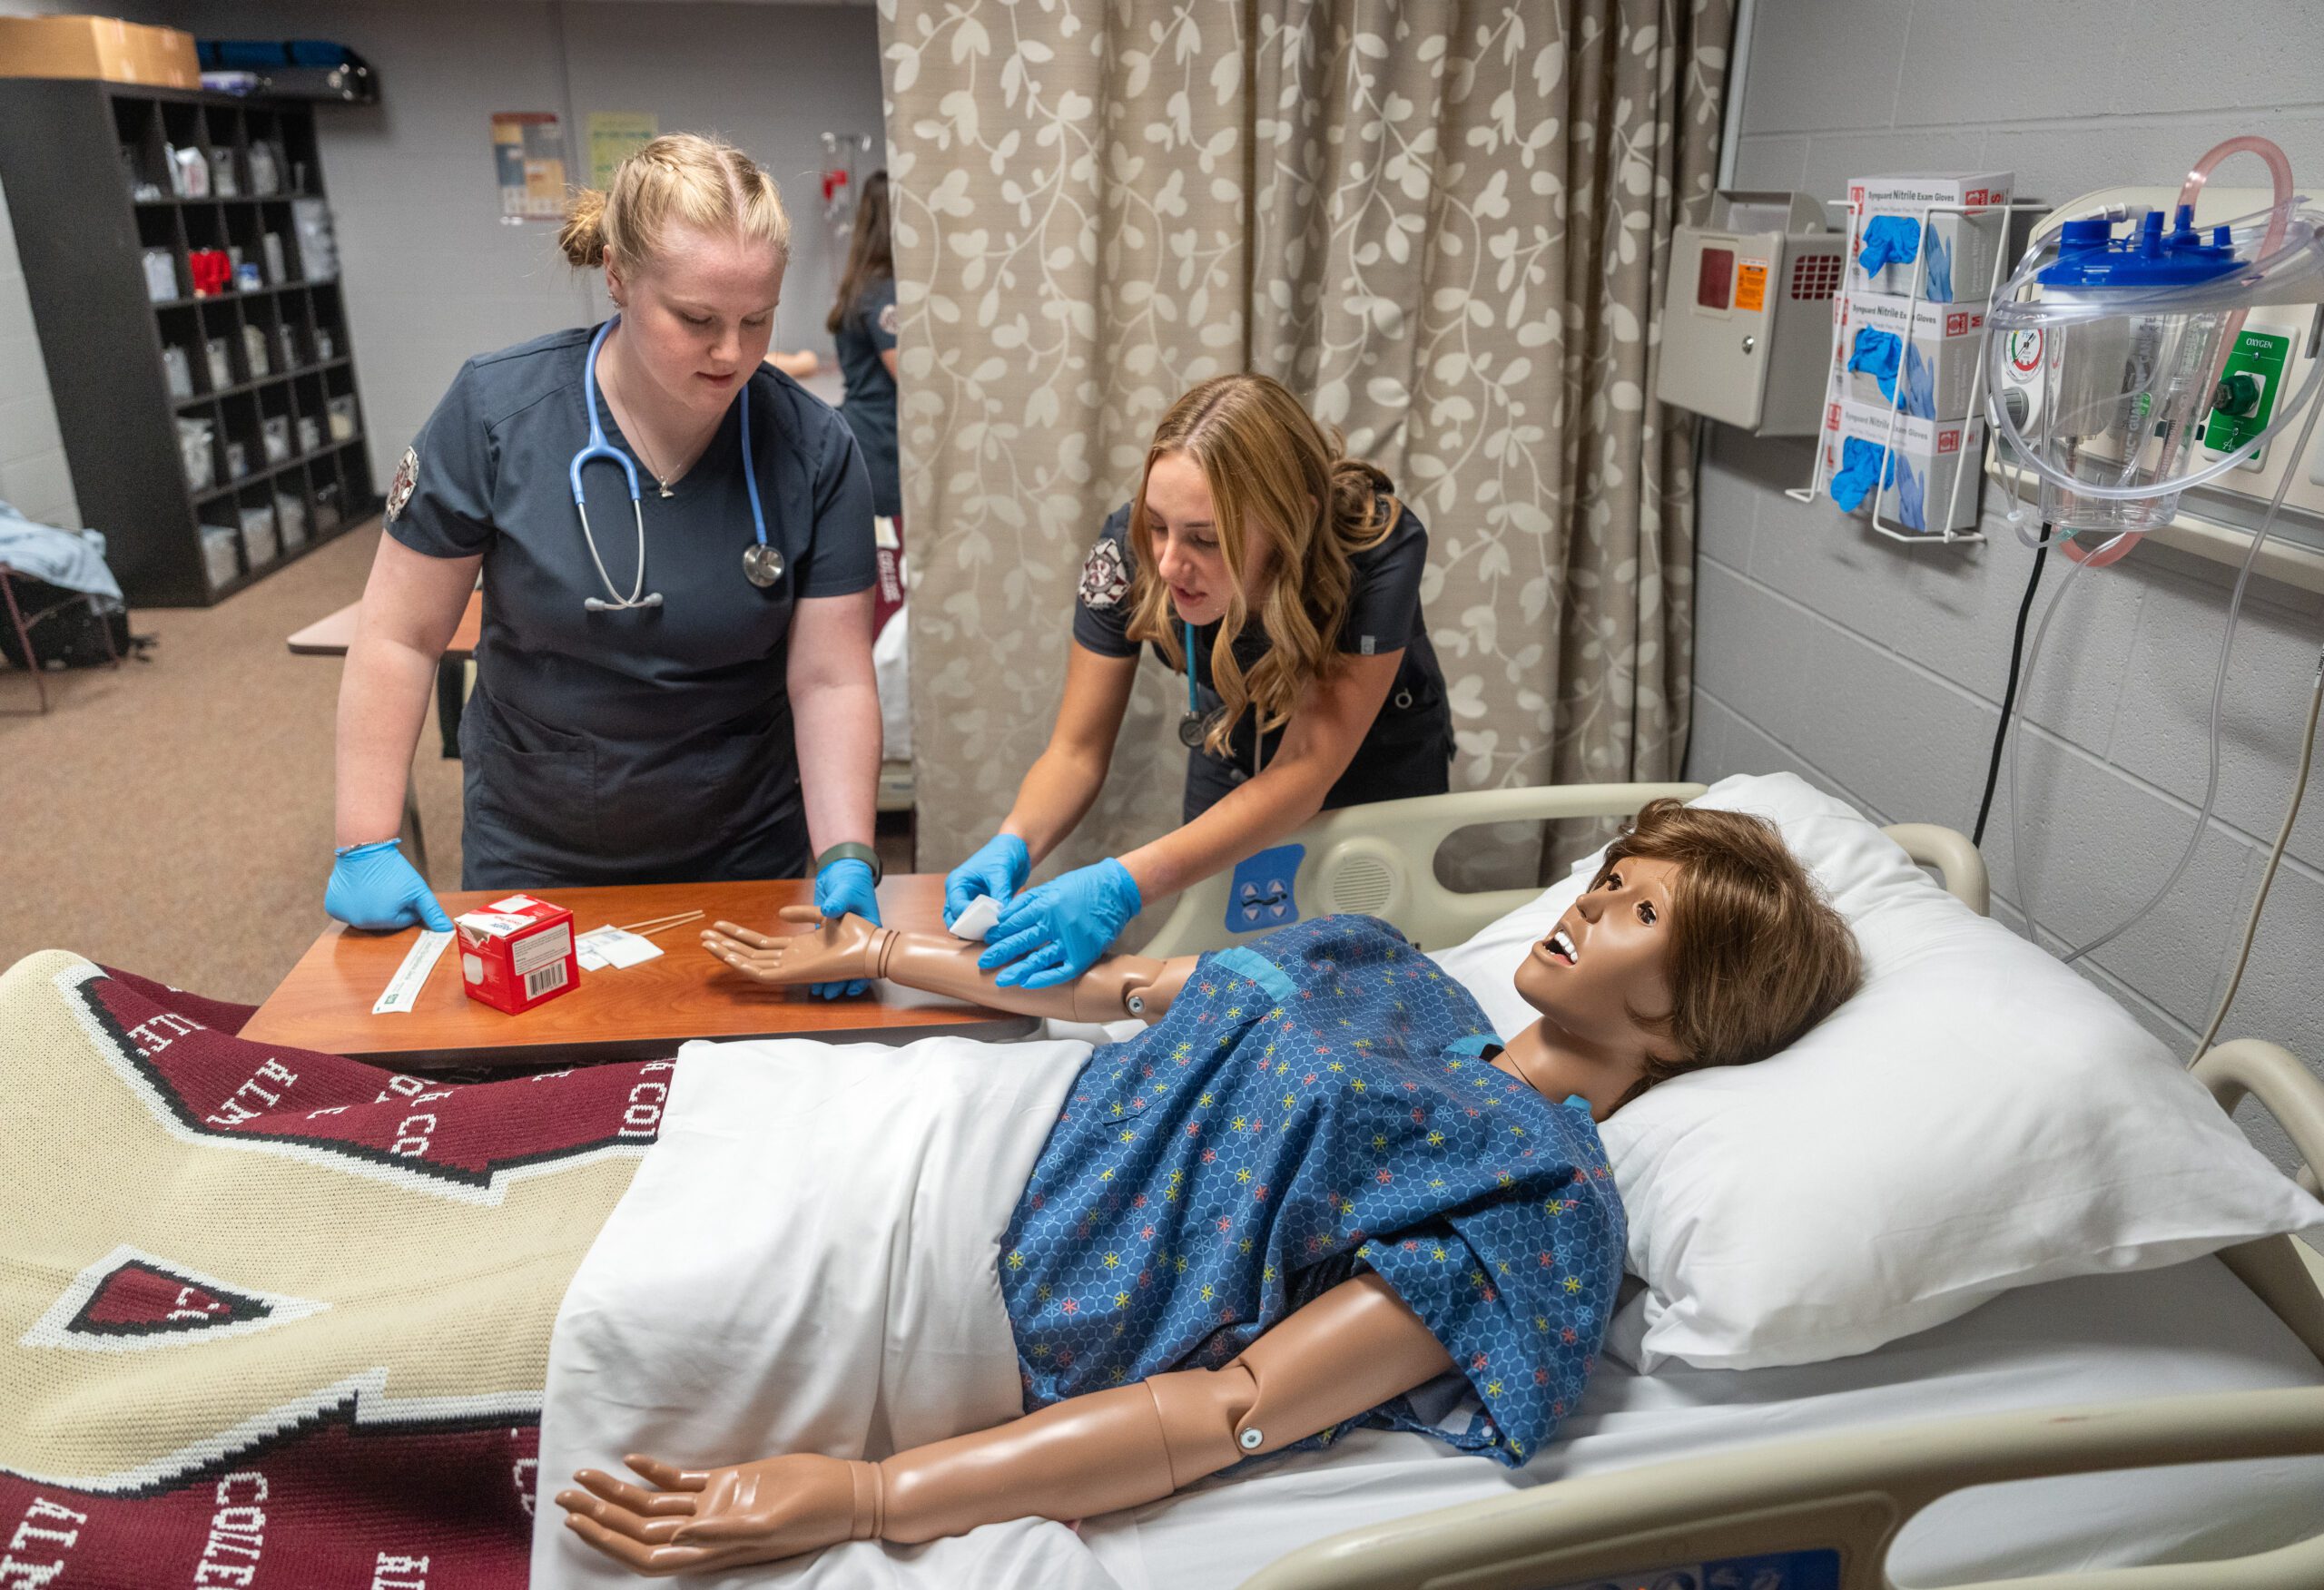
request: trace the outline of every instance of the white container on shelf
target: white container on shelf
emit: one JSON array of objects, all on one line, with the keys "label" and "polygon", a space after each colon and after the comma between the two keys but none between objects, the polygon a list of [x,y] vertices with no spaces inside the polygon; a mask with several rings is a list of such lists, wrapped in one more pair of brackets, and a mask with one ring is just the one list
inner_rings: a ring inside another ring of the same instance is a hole
[{"label": "white container on shelf", "polygon": [[290,491],[277,490],[274,495],[275,515],[281,545],[286,552],[304,547],[309,538],[308,510],[304,498]]},{"label": "white container on shelf", "polygon": [[205,568],[210,586],[214,590],[231,583],[241,573],[239,555],[241,535],[236,528],[205,525],[201,532]]},{"label": "white container on shelf", "polygon": [[225,337],[212,337],[205,341],[205,354],[212,390],[216,391],[234,385],[228,340]]},{"label": "white container on shelf", "polygon": [[241,480],[250,472],[248,447],[244,440],[228,439],[224,445],[227,476],[228,480]]},{"label": "white container on shelf", "polygon": [[214,429],[212,422],[205,418],[182,417],[176,421],[182,464],[189,488],[195,492],[206,491],[215,484],[215,460],[212,444]]},{"label": "white container on shelf", "polygon": [[181,297],[174,255],[171,249],[154,248],[143,250],[142,260],[149,299],[155,302],[170,301]]},{"label": "white container on shelf", "polygon": [[301,415],[295,419],[295,432],[298,452],[302,455],[317,451],[322,447],[322,427],[318,418],[310,415]]},{"label": "white container on shelf", "polygon": [[261,246],[267,282],[280,286],[287,280],[284,246],[281,234],[270,231],[262,235]]},{"label": "white container on shelf", "polygon": [[240,535],[248,567],[255,571],[274,561],[280,553],[272,507],[271,504],[244,505],[240,511]]},{"label": "white container on shelf", "polygon": [[288,416],[270,416],[261,418],[261,445],[266,462],[270,465],[281,464],[289,460],[292,454],[290,423]]},{"label": "white container on shelf", "polygon": [[266,334],[261,327],[245,325],[242,329],[245,363],[253,378],[271,374],[271,358]]},{"label": "white container on shelf", "polygon": [[328,399],[329,430],[333,442],[343,442],[352,439],[357,435],[357,410],[354,398],[350,395],[333,397]]},{"label": "white container on shelf", "polygon": [[173,398],[185,399],[194,396],[189,355],[185,348],[172,345],[164,347],[162,355],[167,389]]}]

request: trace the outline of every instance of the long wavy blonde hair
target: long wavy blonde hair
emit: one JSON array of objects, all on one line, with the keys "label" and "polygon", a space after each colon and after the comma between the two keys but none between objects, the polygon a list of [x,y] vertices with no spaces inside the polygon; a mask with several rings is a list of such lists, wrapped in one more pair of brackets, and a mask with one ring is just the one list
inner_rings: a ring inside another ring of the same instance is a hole
[{"label": "long wavy blonde hair", "polygon": [[[1401,514],[1391,479],[1374,464],[1347,456],[1340,433],[1326,430],[1285,388],[1265,375],[1235,374],[1212,378],[1191,388],[1175,403],[1154,433],[1131,511],[1129,533],[1137,555],[1127,633],[1133,641],[1157,641],[1176,668],[1187,663],[1167,586],[1158,575],[1146,501],[1146,474],[1163,457],[1182,452],[1200,467],[1211,495],[1220,545],[1229,576],[1226,608],[1211,649],[1212,681],[1225,709],[1204,743],[1218,755],[1246,705],[1256,705],[1261,733],[1285,723],[1307,686],[1338,667],[1337,643],[1348,612],[1353,579],[1351,555],[1383,540]],[[1246,676],[1233,655],[1233,642],[1249,619],[1244,574],[1262,546],[1271,555],[1271,575],[1258,607],[1269,650]]]}]

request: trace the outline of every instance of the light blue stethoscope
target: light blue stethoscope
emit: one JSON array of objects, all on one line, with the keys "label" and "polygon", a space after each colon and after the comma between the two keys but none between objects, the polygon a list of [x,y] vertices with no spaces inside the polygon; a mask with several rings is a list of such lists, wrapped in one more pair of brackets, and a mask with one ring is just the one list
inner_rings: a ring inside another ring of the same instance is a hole
[{"label": "light blue stethoscope", "polygon": [[[594,596],[585,599],[585,611],[596,613],[659,607],[664,600],[660,593],[644,594],[645,536],[637,468],[628,454],[609,446],[599,417],[595,368],[604,342],[620,319],[616,314],[595,333],[584,366],[585,405],[589,430],[587,444],[572,457],[567,474],[589,555],[612,601]],[[623,595],[604,567],[587,516],[582,474],[586,465],[604,459],[620,467],[628,487],[637,535],[637,576],[628,595]],[[749,378],[746,375],[738,394],[740,442],[756,541],[743,555],[744,574],[753,585],[762,589],[771,587],[783,574],[785,564],[780,550],[769,545],[751,445],[748,399]]]}]

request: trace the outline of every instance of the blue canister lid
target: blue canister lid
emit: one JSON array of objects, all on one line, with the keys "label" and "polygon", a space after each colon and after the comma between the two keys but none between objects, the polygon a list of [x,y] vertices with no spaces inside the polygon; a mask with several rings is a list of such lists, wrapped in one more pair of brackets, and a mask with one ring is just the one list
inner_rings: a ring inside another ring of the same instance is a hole
[{"label": "blue canister lid", "polygon": [[2166,232],[2162,211],[2148,211],[2133,231],[2119,239],[2112,235],[2112,224],[2102,216],[2068,221],[2062,230],[2057,260],[2036,275],[2043,287],[2089,290],[2149,290],[2205,282],[2231,272],[2241,265],[2227,227],[2213,228],[2208,239],[2192,225],[2191,206],[2179,207],[2175,226]]}]

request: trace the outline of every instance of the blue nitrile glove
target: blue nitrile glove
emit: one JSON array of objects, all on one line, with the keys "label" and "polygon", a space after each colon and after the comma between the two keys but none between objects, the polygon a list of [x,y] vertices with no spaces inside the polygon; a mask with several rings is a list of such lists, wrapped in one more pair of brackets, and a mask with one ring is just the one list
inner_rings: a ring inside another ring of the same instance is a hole
[{"label": "blue nitrile glove", "polygon": [[421,877],[400,853],[399,838],[339,849],[325,896],[326,913],[350,927],[371,931],[391,931],[416,925],[433,931],[450,932],[454,925]]},{"label": "blue nitrile glove", "polygon": [[1905,460],[1899,458],[1894,471],[1899,505],[1899,517],[1905,527],[1916,531],[1926,531],[1924,503],[1925,486],[1922,479]]},{"label": "blue nitrile glove", "polygon": [[1867,439],[1850,437],[1844,442],[1842,468],[1830,478],[1828,488],[1832,499],[1846,511],[1854,512],[1877,489],[1887,449]]},{"label": "blue nitrile glove", "polygon": [[977,965],[983,970],[1000,969],[998,985],[1039,990],[1070,981],[1088,970],[1143,905],[1135,879],[1118,859],[1109,859],[1064,874],[1017,898],[1003,911]]},{"label": "blue nitrile glove", "polygon": [[1876,215],[1866,223],[1857,263],[1868,273],[1876,273],[1890,263],[1912,263],[1918,255],[1921,239],[1920,222],[1905,216]]},{"label": "blue nitrile glove", "polygon": [[1933,372],[1927,360],[1923,358],[1916,344],[1906,346],[1905,356],[1905,407],[1907,414],[1916,417],[1933,419],[1936,418]]},{"label": "blue nitrile glove", "polygon": [[1903,345],[1900,337],[1871,327],[1859,328],[1846,368],[1851,371],[1862,371],[1874,377],[1884,398],[1893,403],[1895,399],[1899,352]]},{"label": "blue nitrile glove", "polygon": [[[858,859],[847,858],[828,862],[816,875],[813,898],[816,909],[827,919],[849,913],[877,925],[881,923],[873,874],[869,863]],[[825,999],[859,996],[869,990],[869,980],[854,979],[811,984],[810,992]]]},{"label": "blue nitrile glove", "polygon": [[948,929],[975,898],[990,895],[1004,907],[1010,903],[1010,897],[1021,888],[1032,867],[1026,842],[1015,835],[1004,833],[994,836],[947,876],[942,919]]}]

